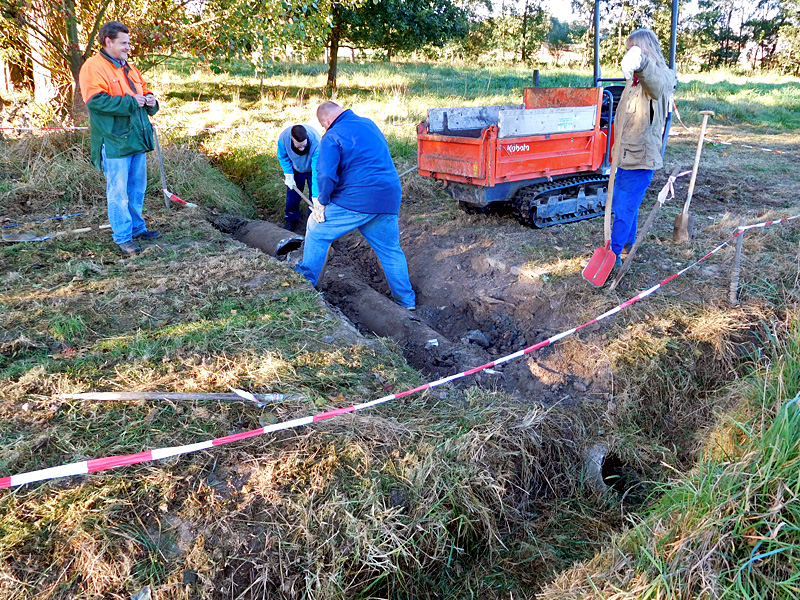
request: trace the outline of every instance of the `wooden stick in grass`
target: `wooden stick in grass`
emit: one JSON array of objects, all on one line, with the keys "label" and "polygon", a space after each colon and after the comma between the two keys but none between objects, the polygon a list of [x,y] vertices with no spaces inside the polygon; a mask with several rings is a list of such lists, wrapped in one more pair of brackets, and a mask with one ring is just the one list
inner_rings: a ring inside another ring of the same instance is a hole
[{"label": "wooden stick in grass", "polygon": [[[105,401],[159,400],[189,401],[198,400],[240,401],[250,399],[237,393],[188,393],[166,392],[135,392],[93,392],[70,394],[58,394],[57,398]],[[252,394],[255,403],[260,404],[267,402],[275,402],[304,399],[304,396],[296,394],[266,393],[268,394]]]},{"label": "wooden stick in grass", "polygon": [[[660,208],[666,200],[667,195],[665,186],[664,191],[663,198],[660,193],[656,202],[638,236],[630,250],[623,264],[610,287],[612,291],[616,288],[632,263],[634,255],[646,236]],[[669,178],[668,182],[673,182],[677,177],[680,170],[679,166],[675,166]]]},{"label": "wooden stick in grass", "polygon": [[[743,240],[745,232],[743,230],[737,238],[735,255],[731,271],[731,276],[729,292],[729,304],[735,306],[739,304],[738,291],[740,275],[741,259]],[[740,227],[744,227],[746,221],[743,216],[740,220]]]}]

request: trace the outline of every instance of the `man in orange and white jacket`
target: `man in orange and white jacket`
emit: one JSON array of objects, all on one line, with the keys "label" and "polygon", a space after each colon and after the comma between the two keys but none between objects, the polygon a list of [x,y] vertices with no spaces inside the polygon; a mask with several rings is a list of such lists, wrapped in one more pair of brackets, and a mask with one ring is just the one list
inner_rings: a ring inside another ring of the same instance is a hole
[{"label": "man in orange and white jacket", "polygon": [[153,130],[149,118],[158,111],[159,105],[140,72],[127,61],[131,48],[128,28],[117,20],[103,25],[98,34],[102,49],[86,61],[80,70],[79,81],[82,95],[87,105],[90,117],[91,151],[92,163],[105,174],[107,182],[107,207],[114,240],[126,258],[142,251],[134,239],[153,240],[161,236],[160,232],[147,229],[142,214],[147,179],[146,166],[146,153],[154,149]]}]

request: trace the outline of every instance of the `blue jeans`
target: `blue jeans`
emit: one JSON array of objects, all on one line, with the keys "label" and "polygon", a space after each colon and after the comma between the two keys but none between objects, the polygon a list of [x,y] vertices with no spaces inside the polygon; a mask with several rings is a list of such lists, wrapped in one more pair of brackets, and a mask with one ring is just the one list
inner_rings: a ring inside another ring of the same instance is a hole
[{"label": "blue jeans", "polygon": [[315,286],[323,269],[329,247],[333,241],[357,228],[368,242],[379,259],[394,299],[401,306],[411,308],[415,306],[415,294],[410,283],[407,262],[399,243],[399,233],[398,216],[394,214],[380,214],[362,213],[341,207],[330,202],[325,208],[325,221],[321,224],[312,218],[308,219],[302,260],[295,269],[303,275]]},{"label": "blue jeans", "polygon": [[133,236],[144,233],[147,229],[142,214],[145,192],[147,183],[146,160],[146,153],[139,153],[121,158],[107,158],[104,147],[101,152],[103,169],[107,182],[107,206],[109,222],[112,229],[112,238],[115,243],[120,244],[131,241]]},{"label": "blue jeans", "polygon": [[[287,226],[292,226],[297,223],[300,217],[300,207],[301,199],[298,193],[293,189],[287,188],[287,192],[285,210],[285,221]],[[309,196],[311,191],[311,184],[312,172],[304,173],[294,172],[294,180],[297,188],[302,191],[307,183],[308,184]],[[310,216],[310,207],[308,213]]]},{"label": "blue jeans", "polygon": [[612,208],[614,215],[611,238],[611,250],[619,257],[624,245],[635,243],[638,223],[638,212],[646,191],[654,175],[654,170],[640,169],[631,170],[618,168],[616,173],[614,191],[612,201]]}]

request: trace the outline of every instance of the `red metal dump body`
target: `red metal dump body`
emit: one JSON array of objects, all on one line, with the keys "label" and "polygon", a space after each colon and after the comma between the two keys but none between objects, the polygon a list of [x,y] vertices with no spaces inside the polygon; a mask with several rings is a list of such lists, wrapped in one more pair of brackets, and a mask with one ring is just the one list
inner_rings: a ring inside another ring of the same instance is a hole
[{"label": "red metal dump body", "polygon": [[[420,174],[438,179],[484,187],[492,187],[503,183],[595,171],[602,165],[607,145],[607,130],[600,128],[603,89],[598,87],[588,88],[525,88],[523,107],[498,107],[499,122],[488,124],[475,138],[476,131],[461,135],[457,132],[435,133],[427,120],[418,126],[418,162]],[[526,135],[527,131],[541,130],[547,133]]]}]

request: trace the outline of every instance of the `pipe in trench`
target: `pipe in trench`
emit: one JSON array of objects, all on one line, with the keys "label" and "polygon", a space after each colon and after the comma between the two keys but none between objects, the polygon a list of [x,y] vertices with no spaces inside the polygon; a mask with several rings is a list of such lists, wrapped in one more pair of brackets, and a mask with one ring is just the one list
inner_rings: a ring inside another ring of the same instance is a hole
[{"label": "pipe in trench", "polygon": [[302,244],[304,237],[295,234],[267,221],[256,220],[247,222],[235,230],[233,238],[250,246],[260,249],[274,258],[281,258],[290,252],[299,248]]},{"label": "pipe in trench", "polygon": [[488,353],[471,344],[466,345],[453,342],[424,323],[411,312],[374,290],[351,271],[338,268],[328,273],[321,285],[329,296],[336,299],[331,303],[336,304],[349,319],[360,324],[376,335],[393,339],[400,344],[409,363],[423,371],[444,375],[451,374],[491,361]]},{"label": "pipe in trench", "polygon": [[[439,375],[449,375],[491,361],[489,354],[472,344],[455,343],[424,323],[411,312],[374,290],[357,276],[352,270],[337,268],[335,275],[328,269],[322,276],[320,286],[349,319],[361,325],[376,335],[391,338],[400,344],[409,363],[423,371]],[[266,221],[246,221],[237,219],[237,223],[215,223],[220,229],[233,231],[233,237],[249,246],[257,248],[276,258],[282,258],[290,252],[300,247],[304,238],[291,234],[282,228]]]}]

